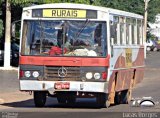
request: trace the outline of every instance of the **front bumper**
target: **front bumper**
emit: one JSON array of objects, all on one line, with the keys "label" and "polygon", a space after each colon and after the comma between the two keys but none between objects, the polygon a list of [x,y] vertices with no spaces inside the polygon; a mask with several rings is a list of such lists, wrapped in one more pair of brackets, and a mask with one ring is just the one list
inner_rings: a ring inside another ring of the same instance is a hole
[{"label": "front bumper", "polygon": [[[54,93],[54,91],[72,91],[87,92],[99,92],[108,93],[108,83],[106,82],[78,82],[72,81],[70,82],[68,81],[70,83],[70,87],[69,89],[65,89],[65,90],[64,89],[60,90],[54,89],[54,84],[55,86],[56,81],[42,81],[26,80],[20,80],[20,90],[23,91],[48,91],[52,90]],[[67,81],[63,81],[66,82],[67,82]],[[58,80],[57,82],[59,82]],[[62,80],[61,82],[63,82]]]}]

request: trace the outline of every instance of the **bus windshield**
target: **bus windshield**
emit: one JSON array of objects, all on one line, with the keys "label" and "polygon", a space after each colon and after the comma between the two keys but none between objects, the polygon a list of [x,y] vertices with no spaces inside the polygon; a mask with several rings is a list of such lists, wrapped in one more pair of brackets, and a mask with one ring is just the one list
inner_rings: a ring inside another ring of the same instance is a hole
[{"label": "bus windshield", "polygon": [[22,44],[22,55],[30,55],[51,56],[93,56],[91,57],[97,56],[101,57],[106,56],[107,49],[106,38],[107,31],[106,30],[106,22],[102,21],[89,21],[91,20],[82,21],[74,20],[76,21],[66,20],[57,20],[53,21],[45,20],[25,20],[24,23],[23,27]]}]

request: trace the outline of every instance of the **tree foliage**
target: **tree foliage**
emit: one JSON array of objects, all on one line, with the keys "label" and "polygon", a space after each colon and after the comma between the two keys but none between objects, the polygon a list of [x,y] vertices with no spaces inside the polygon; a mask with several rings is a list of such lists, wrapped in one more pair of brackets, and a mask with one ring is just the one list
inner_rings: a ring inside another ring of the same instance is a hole
[{"label": "tree foliage", "polygon": [[160,14],[160,0],[150,0],[148,8],[148,13],[149,17],[148,15],[148,21],[153,22],[155,21],[156,17],[154,17],[158,14]]},{"label": "tree foliage", "polygon": [[[19,19],[20,19],[22,8],[22,7],[29,6],[33,4],[41,4],[58,3],[75,3],[90,4],[90,1],[94,1],[93,5],[101,6],[106,7],[118,9],[122,10],[136,13],[142,15],[144,15],[144,0],[11,0],[12,11],[13,17],[12,16],[12,21]],[[160,14],[160,0],[150,0],[149,4],[148,5],[148,21],[153,22],[155,21],[155,17],[159,12]],[[5,1],[6,0],[0,0],[0,4]],[[16,15],[17,18],[15,18]]]},{"label": "tree foliage", "polygon": [[21,19],[22,9],[24,7],[30,6],[34,4],[42,4],[57,3],[64,3],[62,2],[67,3],[76,3],[89,4],[90,2],[90,0],[11,0],[11,6],[12,18],[12,22],[18,20],[20,20]]},{"label": "tree foliage", "polygon": [[38,4],[43,4],[56,3],[78,3],[89,4],[90,2],[90,0],[11,0],[11,3],[14,4],[21,4],[19,5],[24,6],[35,3]]},{"label": "tree foliage", "polygon": [[[144,0],[95,0],[95,5],[97,5],[107,7],[118,9],[130,12],[136,13],[142,15],[144,15]],[[148,4],[148,21],[150,22],[154,22],[155,20],[155,16],[160,13],[160,0],[150,0],[150,2]]]},{"label": "tree foliage", "polygon": [[0,37],[2,37],[2,34],[4,29],[3,24],[3,22],[0,18]]},{"label": "tree foliage", "polygon": [[[1,37],[3,36],[4,27],[3,26],[3,21],[1,17],[0,20],[0,39],[1,41]],[[0,16],[2,16],[2,8],[0,8]],[[0,0],[0,4],[3,2]]]}]

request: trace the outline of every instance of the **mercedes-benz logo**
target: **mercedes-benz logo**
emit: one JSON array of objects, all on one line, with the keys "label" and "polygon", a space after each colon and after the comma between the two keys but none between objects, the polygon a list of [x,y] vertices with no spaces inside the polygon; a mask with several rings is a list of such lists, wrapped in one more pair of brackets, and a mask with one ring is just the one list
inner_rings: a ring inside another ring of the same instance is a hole
[{"label": "mercedes-benz logo", "polygon": [[59,69],[58,72],[58,76],[61,77],[66,77],[67,73],[67,70],[63,67]]}]

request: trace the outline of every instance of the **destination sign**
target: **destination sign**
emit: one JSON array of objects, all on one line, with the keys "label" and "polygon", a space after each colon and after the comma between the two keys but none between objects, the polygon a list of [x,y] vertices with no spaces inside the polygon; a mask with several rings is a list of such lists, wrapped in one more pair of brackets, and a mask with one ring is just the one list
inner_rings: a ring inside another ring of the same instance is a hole
[{"label": "destination sign", "polygon": [[43,17],[54,18],[86,18],[87,16],[87,11],[86,10],[82,10],[68,9],[43,9],[42,15]]}]

